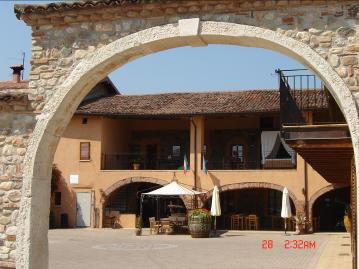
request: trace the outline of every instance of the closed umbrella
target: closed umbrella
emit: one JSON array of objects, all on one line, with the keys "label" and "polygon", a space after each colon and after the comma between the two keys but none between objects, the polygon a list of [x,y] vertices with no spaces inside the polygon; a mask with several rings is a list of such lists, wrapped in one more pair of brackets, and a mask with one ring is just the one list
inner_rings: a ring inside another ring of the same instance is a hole
[{"label": "closed umbrella", "polygon": [[281,217],[284,218],[285,226],[285,235],[286,233],[287,227],[286,223],[286,219],[291,217],[292,215],[290,203],[288,190],[286,187],[283,189],[282,202]]},{"label": "closed umbrella", "polygon": [[211,215],[214,216],[214,225],[215,235],[216,233],[216,217],[221,215],[221,210],[219,194],[219,190],[217,186],[215,186],[213,190],[212,196],[211,211]]}]

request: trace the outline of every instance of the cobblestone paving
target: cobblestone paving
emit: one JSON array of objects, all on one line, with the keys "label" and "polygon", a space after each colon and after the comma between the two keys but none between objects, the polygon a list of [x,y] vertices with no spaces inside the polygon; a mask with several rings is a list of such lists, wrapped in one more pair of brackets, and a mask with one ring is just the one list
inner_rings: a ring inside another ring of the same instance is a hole
[{"label": "cobblestone paving", "polygon": [[[320,234],[297,236],[285,236],[281,233],[271,233],[229,232],[221,234],[220,237],[205,239],[191,239],[189,235],[148,235],[149,231],[144,231],[144,236],[136,237],[133,230],[101,230],[75,229],[73,230],[51,230],[49,234],[50,256],[50,269],[69,268],[73,269],[144,268],[148,269],[153,268],[241,268],[286,269],[315,268],[319,258],[331,235]],[[303,249],[284,249],[285,240],[292,240],[288,246],[294,247],[293,240],[315,241],[316,247]],[[273,240],[273,247],[269,249],[262,249],[263,240]]]}]

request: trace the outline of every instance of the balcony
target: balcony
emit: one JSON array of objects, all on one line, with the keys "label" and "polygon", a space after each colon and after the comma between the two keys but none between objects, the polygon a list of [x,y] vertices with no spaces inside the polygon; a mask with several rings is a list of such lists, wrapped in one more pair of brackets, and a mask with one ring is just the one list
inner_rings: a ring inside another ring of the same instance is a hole
[{"label": "balcony", "polygon": [[183,170],[183,163],[184,163],[183,159],[175,158],[170,158],[164,159],[154,158],[149,156],[136,154],[132,153],[114,153],[110,154],[102,154],[102,170]]},{"label": "balcony", "polygon": [[104,124],[103,136],[101,148],[101,170],[183,170],[184,160],[186,155],[188,167],[199,170],[205,157],[207,170],[250,170],[273,169],[292,169],[297,167],[294,161],[292,151],[279,136],[279,112],[273,112],[272,114],[258,115],[234,115],[223,118],[216,116],[200,117],[195,125],[191,118],[164,120],[142,120],[138,119],[124,120],[119,119],[113,120],[107,120]]},{"label": "balcony", "polygon": [[286,143],[300,155],[324,178],[331,183],[349,183],[351,178],[351,163],[353,156],[353,150],[349,130],[344,118],[334,99],[328,92],[324,84],[313,75],[302,74],[307,70],[277,70],[280,83],[281,134]]},{"label": "balcony", "polygon": [[[271,157],[267,158],[263,161],[259,158],[248,159],[240,158],[227,158],[223,157],[221,158],[215,158],[215,161],[208,160],[206,164],[208,170],[249,170],[272,169],[296,169],[296,161],[283,151],[276,153],[276,156]],[[270,157],[271,152],[265,155]],[[217,160],[222,159],[219,161]]]}]

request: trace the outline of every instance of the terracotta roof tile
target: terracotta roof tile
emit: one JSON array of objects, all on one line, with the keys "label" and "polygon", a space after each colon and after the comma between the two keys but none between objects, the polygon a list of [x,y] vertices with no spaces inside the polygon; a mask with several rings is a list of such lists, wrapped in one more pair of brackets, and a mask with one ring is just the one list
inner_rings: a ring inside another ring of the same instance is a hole
[{"label": "terracotta roof tile", "polygon": [[23,81],[16,83],[18,82],[8,81],[0,81],[0,90],[11,89],[23,89],[28,88],[29,81]]},{"label": "terracotta roof tile", "polygon": [[129,4],[141,4],[147,2],[144,0],[90,0],[84,1],[72,1],[64,2],[66,1],[61,2],[45,4],[19,4],[15,5],[14,10],[18,19],[23,14],[29,14],[33,13],[40,14],[44,14],[50,12],[63,11],[75,9],[89,9],[107,7],[128,5]]},{"label": "terracotta roof tile", "polygon": [[[81,105],[76,112],[79,114],[105,115],[112,116],[174,116],[224,114],[260,113],[269,112],[279,112],[279,90],[243,90],[241,91],[211,92],[189,93],[173,93],[142,95],[119,95],[102,98],[86,105]],[[310,90],[305,92],[301,97],[303,101],[310,97],[310,106],[308,109],[328,107],[326,100],[318,98],[319,90]]]}]

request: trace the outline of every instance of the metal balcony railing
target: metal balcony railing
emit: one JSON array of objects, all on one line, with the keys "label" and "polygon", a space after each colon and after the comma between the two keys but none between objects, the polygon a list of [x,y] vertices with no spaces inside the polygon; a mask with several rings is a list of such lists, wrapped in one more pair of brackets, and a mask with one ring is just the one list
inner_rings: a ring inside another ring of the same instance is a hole
[{"label": "metal balcony railing", "polygon": [[179,159],[180,158],[174,159],[163,159],[146,156],[138,154],[130,153],[112,153],[110,154],[102,154],[102,159],[101,164],[102,170],[174,170],[183,169],[183,158]]},{"label": "metal balcony railing", "polygon": [[207,159],[206,166],[207,170],[248,170],[271,169],[292,169],[296,168],[295,161],[293,164],[292,158],[288,155],[289,156],[284,156],[280,154],[275,156],[269,156],[271,152],[264,155],[269,157],[263,162],[261,161],[260,157],[248,158],[232,158],[224,157],[220,160],[220,158],[211,156]]},{"label": "metal balcony railing", "polygon": [[308,70],[304,69],[281,70],[280,69],[276,70],[279,80],[280,102],[280,113],[281,125],[303,125],[307,124],[308,119],[305,118],[305,112],[310,111],[323,111],[329,109],[329,96],[322,81],[318,79],[315,75],[307,74]]}]

